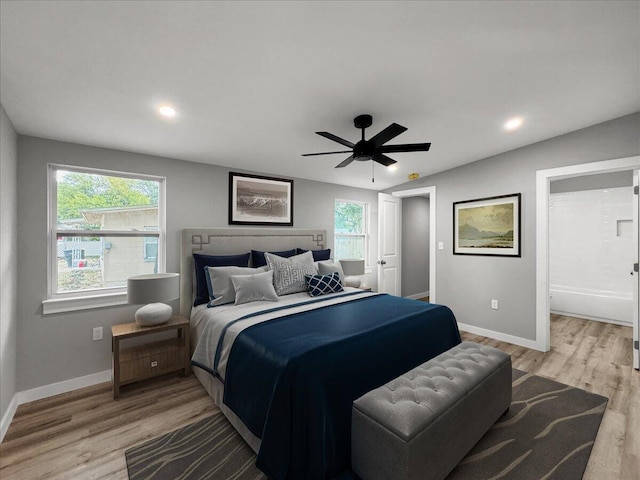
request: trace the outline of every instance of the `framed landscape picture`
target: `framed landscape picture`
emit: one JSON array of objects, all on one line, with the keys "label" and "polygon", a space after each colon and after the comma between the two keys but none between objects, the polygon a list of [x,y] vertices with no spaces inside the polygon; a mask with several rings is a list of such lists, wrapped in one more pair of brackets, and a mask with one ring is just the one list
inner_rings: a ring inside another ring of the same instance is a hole
[{"label": "framed landscape picture", "polygon": [[259,225],[282,226],[293,226],[293,180],[289,180],[269,177],[229,172],[229,224],[236,225]]},{"label": "framed landscape picture", "polygon": [[520,247],[520,209],[521,193],[514,194],[457,202],[453,203],[454,254],[505,256],[521,257]]}]

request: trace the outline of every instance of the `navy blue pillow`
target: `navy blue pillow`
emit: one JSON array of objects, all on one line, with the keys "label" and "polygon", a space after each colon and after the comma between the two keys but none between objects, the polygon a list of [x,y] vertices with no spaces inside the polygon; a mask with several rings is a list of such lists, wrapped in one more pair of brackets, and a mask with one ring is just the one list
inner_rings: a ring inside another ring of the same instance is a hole
[{"label": "navy blue pillow", "polygon": [[[314,262],[321,261],[330,260],[331,250],[332,249],[323,249],[319,250],[311,250],[313,257]],[[298,248],[297,249],[297,254],[302,254],[309,250],[306,250]]]},{"label": "navy blue pillow", "polygon": [[208,290],[205,267],[233,266],[248,267],[250,253],[235,255],[219,256],[203,255],[193,253],[194,262],[194,266],[196,277],[196,295],[193,307],[210,302]]},{"label": "navy blue pillow", "polygon": [[308,287],[308,292],[310,296],[319,296],[331,293],[341,292],[343,289],[341,282],[340,275],[337,271],[329,275],[305,275],[305,280]]},{"label": "navy blue pillow", "polygon": [[[252,266],[256,268],[266,266],[265,252],[261,251],[251,250],[252,262]],[[269,253],[283,257],[288,258],[296,255],[296,249],[291,250],[275,252],[267,252]]]}]

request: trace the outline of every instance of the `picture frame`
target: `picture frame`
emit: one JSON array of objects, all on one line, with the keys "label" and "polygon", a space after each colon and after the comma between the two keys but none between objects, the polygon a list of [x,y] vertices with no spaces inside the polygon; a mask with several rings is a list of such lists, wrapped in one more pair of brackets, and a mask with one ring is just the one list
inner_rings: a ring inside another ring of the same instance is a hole
[{"label": "picture frame", "polygon": [[278,226],[293,226],[293,180],[232,172],[229,172],[229,225]]},{"label": "picture frame", "polygon": [[453,204],[453,254],[458,255],[471,255],[517,257],[521,257],[521,193],[455,202]]}]

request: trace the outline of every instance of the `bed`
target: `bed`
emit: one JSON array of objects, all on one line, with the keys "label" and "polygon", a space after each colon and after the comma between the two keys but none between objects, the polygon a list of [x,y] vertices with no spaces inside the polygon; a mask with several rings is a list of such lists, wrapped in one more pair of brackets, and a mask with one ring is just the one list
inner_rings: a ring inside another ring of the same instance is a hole
[{"label": "bed", "polygon": [[309,229],[194,228],[183,230],[181,264],[181,313],[191,319],[194,373],[229,421],[257,454],[256,465],[272,479],[323,479],[350,474],[350,439],[351,405],[354,399],[459,343],[460,337],[453,313],[446,307],[347,287],[344,291],[312,298],[306,293],[296,293],[280,297],[278,302],[254,302],[241,305],[224,305],[209,309],[205,304],[192,308],[194,276],[193,254],[234,255],[254,250],[275,251],[297,248],[308,250],[325,249],[326,231]]}]

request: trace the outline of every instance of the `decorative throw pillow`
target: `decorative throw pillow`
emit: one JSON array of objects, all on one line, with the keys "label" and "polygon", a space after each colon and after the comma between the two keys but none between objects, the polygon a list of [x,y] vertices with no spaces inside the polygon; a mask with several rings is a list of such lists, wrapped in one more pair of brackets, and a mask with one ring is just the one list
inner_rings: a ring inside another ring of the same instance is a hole
[{"label": "decorative throw pillow", "polygon": [[321,275],[329,275],[335,272],[339,274],[340,278],[340,282],[343,287],[345,286],[345,278],[343,270],[341,264],[338,262],[318,262],[318,273]]},{"label": "decorative throw pillow", "polygon": [[273,271],[273,281],[276,293],[280,296],[305,291],[307,290],[305,275],[313,275],[317,273],[313,262],[313,257],[310,251],[299,255],[293,256],[289,258],[285,258],[265,252],[265,256],[269,269]]},{"label": "decorative throw pillow", "polygon": [[232,275],[231,279],[235,292],[235,305],[264,300],[277,302],[278,298],[273,285],[273,271],[267,271],[261,273],[250,275]]},{"label": "decorative throw pillow", "polygon": [[215,256],[198,254],[193,253],[195,277],[196,278],[194,307],[207,302],[211,299],[208,290],[208,282],[205,267],[214,267],[229,266],[248,267],[250,253],[235,255]]},{"label": "decorative throw pillow", "polygon": [[337,271],[329,275],[305,275],[306,283],[307,281],[309,295],[313,297],[343,291],[343,288],[340,279],[340,275]]},{"label": "decorative throw pillow", "polygon": [[253,267],[260,267],[268,265],[265,258],[265,253],[270,253],[281,257],[288,258],[296,255],[296,249],[289,250],[276,252],[267,252],[261,251],[251,250],[252,264]]},{"label": "decorative throw pillow", "polygon": [[[321,249],[319,250],[311,250],[313,256],[314,262],[330,260],[331,256],[331,249]],[[300,254],[305,252],[309,250],[307,250],[302,249],[298,248],[296,250],[297,254]]]},{"label": "decorative throw pillow", "polygon": [[212,307],[235,302],[236,294],[231,278],[234,275],[250,275],[265,272],[267,267],[258,268],[240,267],[228,266],[230,267],[206,267],[206,274],[209,279],[210,291],[210,300],[207,306]]}]

